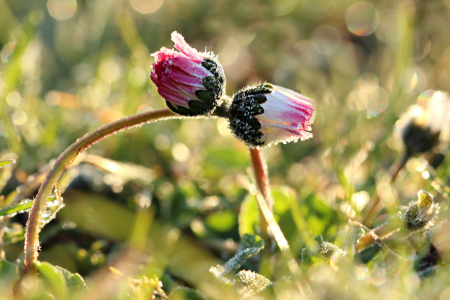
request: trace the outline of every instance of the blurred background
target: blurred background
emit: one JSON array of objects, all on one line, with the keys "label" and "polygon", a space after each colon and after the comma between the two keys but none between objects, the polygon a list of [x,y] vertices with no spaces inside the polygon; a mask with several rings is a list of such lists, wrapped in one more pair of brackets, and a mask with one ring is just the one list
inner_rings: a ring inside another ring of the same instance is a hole
[{"label": "blurred background", "polygon": [[[218,54],[227,78],[227,94],[231,95],[248,84],[266,81],[298,91],[317,101],[318,113],[313,128],[314,138],[303,142],[274,146],[264,149],[275,199],[275,215],[297,258],[311,236],[320,234],[332,241],[345,225],[347,217],[359,217],[377,188],[386,209],[408,203],[421,188],[430,188],[429,183],[422,175],[423,158],[411,159],[393,191],[386,178],[389,169],[399,157],[402,149],[393,132],[397,119],[412,103],[429,101],[436,89],[446,91],[450,80],[450,0],[355,1],[351,0],[213,0],[202,1],[180,0],[50,0],[46,1],[0,0],[0,150],[3,159],[15,158],[18,163],[2,171],[8,180],[2,194],[8,199],[29,188],[27,197],[32,198],[39,185],[27,186],[48,169],[49,163],[78,138],[102,125],[126,116],[166,106],[149,77],[152,54],[162,47],[172,48],[171,31],[179,31],[193,47]],[[43,231],[41,259],[87,276],[115,257],[136,235],[136,228],[153,220],[161,226],[168,226],[173,236],[186,236],[195,247],[201,247],[213,261],[229,258],[234,244],[243,233],[255,231],[254,223],[243,221],[257,218],[256,201],[246,192],[251,180],[250,161],[245,145],[232,137],[226,119],[194,120],[165,121],[122,132],[93,146],[67,171],[63,183],[65,207]],[[6,246],[6,259],[13,260],[22,255],[23,243],[20,235]],[[27,214],[19,214],[9,224],[11,230],[23,230]],[[172,276],[188,281],[180,271],[172,271]],[[160,242],[148,241],[157,250]]]}]

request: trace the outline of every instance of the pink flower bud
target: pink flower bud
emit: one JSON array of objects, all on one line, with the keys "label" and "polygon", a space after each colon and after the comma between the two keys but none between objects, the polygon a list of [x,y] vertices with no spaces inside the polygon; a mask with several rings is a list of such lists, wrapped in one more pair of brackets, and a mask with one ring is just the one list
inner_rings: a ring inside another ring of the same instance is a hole
[{"label": "pink flower bud", "polygon": [[316,112],[315,102],[311,99],[286,88],[265,83],[256,87],[247,87],[235,95],[230,110],[230,127],[237,138],[243,140],[249,147],[264,146],[274,144],[281,142],[285,143],[298,140],[299,139],[304,140],[312,137],[311,128],[311,124],[313,124]]},{"label": "pink flower bud", "polygon": [[208,52],[200,53],[189,45],[179,33],[173,32],[171,36],[177,50],[162,47],[161,50],[153,54],[155,61],[152,65],[152,69],[150,77],[158,89],[159,94],[165,99],[168,107],[177,114],[192,116],[207,114],[213,111],[219,103],[225,88],[225,76],[222,67],[212,52]]}]

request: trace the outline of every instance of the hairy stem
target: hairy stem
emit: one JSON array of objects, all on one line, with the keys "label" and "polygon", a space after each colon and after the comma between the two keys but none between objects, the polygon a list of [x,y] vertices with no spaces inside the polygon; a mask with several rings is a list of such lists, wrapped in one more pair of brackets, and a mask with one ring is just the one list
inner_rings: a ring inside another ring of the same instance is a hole
[{"label": "hairy stem", "polygon": [[[39,189],[38,193],[35,199],[29,215],[25,237],[25,264],[27,273],[35,275],[37,272],[33,262],[37,260],[38,255],[41,214],[45,206],[46,201],[55,186],[62,173],[74,160],[79,154],[94,144],[109,136],[126,129],[140,125],[161,120],[190,118],[175,114],[167,108],[142,113],[130,116],[105,125],[85,135],[79,139],[62,153],[58,158],[51,169],[47,174]],[[200,117],[219,117],[228,118],[228,102],[226,98],[223,104],[211,115],[197,116]]]},{"label": "hairy stem", "polygon": [[[271,195],[268,175],[267,166],[265,161],[261,150],[256,148],[249,148],[250,155],[254,174],[255,178],[258,188],[266,203],[271,213],[272,211],[272,199]],[[266,219],[262,213],[260,207],[260,228],[262,237],[267,241],[269,236],[267,228],[268,228],[268,223]],[[265,245],[269,246],[268,244]]]},{"label": "hairy stem", "polygon": [[33,262],[37,260],[39,245],[39,237],[41,214],[45,206],[46,201],[64,170],[73,162],[77,155],[97,142],[117,132],[139,125],[160,120],[169,119],[177,119],[184,118],[173,113],[168,109],[159,109],[127,117],[103,126],[85,135],[79,139],[62,153],[56,161],[51,169],[47,174],[38,192],[29,215],[25,237],[25,263],[28,274],[36,274],[37,272]]},{"label": "hairy stem", "polygon": [[[270,190],[267,167],[261,149],[249,148],[255,178],[259,192],[254,193],[260,210],[260,226],[261,234],[267,244],[262,254],[262,259],[260,269],[267,268],[267,270],[261,270],[264,271],[269,271],[268,268],[268,261],[271,257],[271,238],[268,233],[268,228],[270,228],[275,241],[280,249],[283,256],[287,262],[290,270],[295,279],[295,283],[303,296],[308,288],[306,283],[301,281],[300,276],[301,275],[299,266],[295,260],[287,240],[278,224],[274,218],[272,204],[273,202]],[[266,276],[271,274],[262,274]]]}]

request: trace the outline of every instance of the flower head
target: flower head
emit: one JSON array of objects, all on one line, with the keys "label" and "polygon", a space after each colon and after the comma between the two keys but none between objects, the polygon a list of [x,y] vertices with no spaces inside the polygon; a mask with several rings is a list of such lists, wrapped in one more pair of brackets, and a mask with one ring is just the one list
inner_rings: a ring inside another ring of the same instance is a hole
[{"label": "flower head", "polygon": [[404,214],[400,213],[397,215],[400,219],[409,230],[414,231],[420,229],[427,229],[433,225],[433,221],[437,215],[439,211],[439,205],[433,201],[434,198],[432,194],[424,190],[420,190],[418,193],[418,202],[411,202]]},{"label": "flower head", "polygon": [[156,60],[152,65],[152,69],[150,77],[158,89],[159,94],[165,99],[168,107],[176,113],[183,115],[193,116],[206,114],[212,112],[219,103],[225,88],[225,76],[222,67],[212,52],[207,52],[201,53],[187,44],[182,35],[176,32],[172,32],[171,38],[175,45],[176,50],[162,47],[160,51],[152,54]]},{"label": "flower head", "polygon": [[244,141],[249,147],[264,146],[283,142],[283,143],[311,138],[313,134],[309,132],[314,121],[316,109],[314,100],[288,89],[278,86],[266,83],[256,86],[245,88],[234,96],[230,109],[230,127],[236,137]]},{"label": "flower head", "polygon": [[438,91],[425,91],[419,98],[418,104],[411,105],[405,114],[403,114],[396,124],[396,135],[401,138],[408,154],[411,155],[428,151],[438,144],[440,140],[449,140],[450,118],[450,99],[446,93]]}]

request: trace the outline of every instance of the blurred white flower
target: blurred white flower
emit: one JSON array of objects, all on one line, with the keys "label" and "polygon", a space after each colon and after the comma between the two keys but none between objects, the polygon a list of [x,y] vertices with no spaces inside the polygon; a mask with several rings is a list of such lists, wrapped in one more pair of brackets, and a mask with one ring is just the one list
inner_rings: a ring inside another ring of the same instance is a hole
[{"label": "blurred white flower", "polygon": [[408,109],[395,124],[395,132],[396,138],[401,139],[405,147],[407,154],[411,155],[425,152],[431,149],[441,141],[449,141],[450,137],[450,99],[447,93],[440,91],[428,91],[419,96],[418,104],[411,105]]}]

